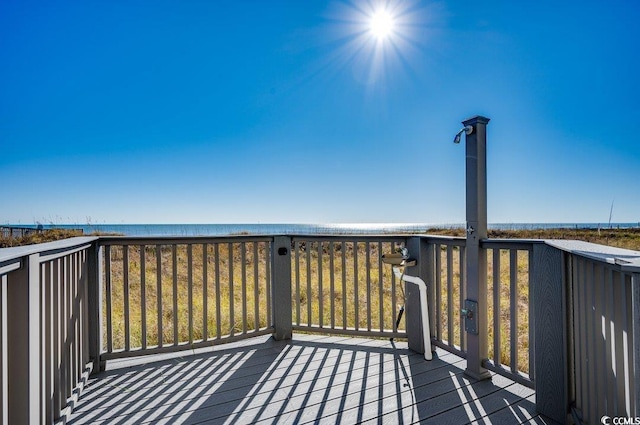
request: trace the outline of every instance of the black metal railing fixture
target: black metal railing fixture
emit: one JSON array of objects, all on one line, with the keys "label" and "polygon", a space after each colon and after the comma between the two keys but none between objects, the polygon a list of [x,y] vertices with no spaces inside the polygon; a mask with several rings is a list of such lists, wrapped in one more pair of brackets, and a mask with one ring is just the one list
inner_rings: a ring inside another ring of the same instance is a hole
[{"label": "black metal railing fixture", "polygon": [[[285,340],[295,331],[387,338],[412,337],[407,325],[420,319],[415,313],[396,324],[398,309],[404,302],[404,287],[381,261],[382,254],[407,246],[418,263],[404,272],[419,276],[427,283],[432,344],[536,389],[537,410],[562,422],[571,409],[576,417],[592,422],[603,415],[635,417],[640,413],[640,380],[635,378],[640,363],[640,253],[577,242],[529,240],[481,240],[479,253],[487,259],[486,275],[473,284],[487,286],[481,291],[469,287],[467,247],[465,238],[426,236],[282,236],[194,237],[182,238],[82,237],[51,243],[0,250],[1,312],[0,423],[51,423],[69,413],[90,371],[99,371],[112,359],[194,349],[264,334]],[[474,330],[467,329],[467,316],[462,316],[470,290],[487,294],[486,312],[479,308]],[[467,338],[472,330],[481,350],[467,350]]]}]

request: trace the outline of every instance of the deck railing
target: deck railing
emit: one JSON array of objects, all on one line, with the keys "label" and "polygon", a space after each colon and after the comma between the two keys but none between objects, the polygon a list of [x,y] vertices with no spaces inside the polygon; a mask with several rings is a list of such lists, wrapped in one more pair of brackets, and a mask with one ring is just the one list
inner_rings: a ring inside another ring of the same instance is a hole
[{"label": "deck railing", "polygon": [[293,250],[292,255],[293,291],[293,330],[309,332],[335,333],[376,337],[407,337],[403,326],[397,327],[398,307],[403,304],[403,289],[389,266],[382,263],[382,254],[394,252],[395,248],[405,244],[406,239],[399,237],[292,237]]},{"label": "deck railing", "polygon": [[62,416],[71,408],[91,370],[90,356],[89,313],[91,307],[88,262],[94,238],[75,238],[66,241],[24,247],[4,249],[0,256],[2,347],[0,420],[5,424],[38,423],[50,423]]},{"label": "deck railing", "polygon": [[104,316],[102,360],[175,351],[194,349],[272,332],[271,311],[271,290],[270,253],[272,237],[234,237],[230,238],[164,238],[150,239],[128,238],[102,238],[99,243],[104,260],[103,284]]},{"label": "deck railing", "polygon": [[[488,263],[487,274],[488,292],[487,342],[488,346],[487,355],[483,362],[484,367],[496,373],[506,376],[532,388],[535,369],[533,358],[533,323],[534,311],[530,292],[533,243],[529,242],[505,240],[496,241],[486,240],[482,245],[486,252]],[[433,344],[462,357],[467,357],[465,324],[461,313],[466,299],[465,254],[465,238],[437,237],[430,236],[422,239],[422,243],[426,244],[427,262],[433,265],[427,273],[427,285],[434,284],[432,295],[434,311],[431,322],[432,328]]]},{"label": "deck railing", "polygon": [[[273,334],[276,339],[289,338],[293,330],[375,337],[409,337],[411,347],[420,315],[414,310],[396,326],[398,308],[404,301],[403,286],[381,260],[382,254],[406,245],[419,262],[405,272],[423,277],[428,286],[432,344],[467,358],[475,354],[467,351],[467,331],[460,313],[467,297],[466,239],[429,236],[242,236],[220,238],[173,238],[83,237],[52,243],[0,250],[1,312],[0,423],[51,423],[70,411],[90,370],[99,371],[111,359],[199,348],[263,334]],[[604,415],[630,417],[640,416],[640,323],[640,254],[579,242],[514,240],[482,240],[480,253],[487,256],[487,277],[479,282],[487,285],[487,317],[478,331],[486,350],[479,360],[483,367],[536,389],[537,410],[563,423],[569,411],[578,420],[595,423]]]},{"label": "deck railing", "polygon": [[482,247],[487,251],[488,261],[489,302],[488,359],[483,364],[489,370],[506,376],[532,388],[534,387],[535,368],[534,357],[534,336],[535,310],[531,293],[533,254],[533,244],[520,241],[485,241]]},{"label": "deck railing", "polygon": [[565,255],[567,314],[568,381],[573,384],[568,387],[567,399],[574,402],[574,415],[586,423],[596,423],[604,416],[634,418],[640,416],[640,380],[638,376],[640,364],[640,275],[637,268],[628,267],[624,255],[617,256],[614,249],[609,255],[592,256],[590,252],[577,252],[574,247]]}]

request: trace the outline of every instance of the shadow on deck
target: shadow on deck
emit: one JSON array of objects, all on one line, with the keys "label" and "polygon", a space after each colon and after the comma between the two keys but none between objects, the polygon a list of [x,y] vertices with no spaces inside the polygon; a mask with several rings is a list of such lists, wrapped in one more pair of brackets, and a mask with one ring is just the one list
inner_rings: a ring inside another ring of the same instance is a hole
[{"label": "shadow on deck", "polygon": [[69,419],[69,424],[179,423],[184,424],[277,423],[303,424],[308,423],[418,423],[451,424],[477,423],[508,424],[525,423],[548,424],[553,422],[536,414],[534,391],[495,374],[490,381],[477,382],[464,375],[465,360],[441,350],[430,363],[408,349],[405,342],[392,343],[388,341],[295,334],[291,341],[275,341],[268,337],[257,337],[186,356],[143,358],[108,363],[108,371],[93,376]]}]

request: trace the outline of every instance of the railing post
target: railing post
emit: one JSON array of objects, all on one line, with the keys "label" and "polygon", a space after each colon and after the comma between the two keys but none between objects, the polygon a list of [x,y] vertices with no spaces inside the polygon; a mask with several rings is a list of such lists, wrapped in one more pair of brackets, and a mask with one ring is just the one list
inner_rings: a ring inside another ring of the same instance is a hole
[{"label": "railing post", "polygon": [[473,127],[473,131],[466,136],[466,219],[467,223],[466,258],[467,282],[467,300],[466,304],[471,303],[471,307],[475,307],[475,311],[468,320],[475,320],[475,332],[467,331],[467,365],[466,374],[476,379],[487,379],[491,377],[490,373],[483,367],[482,363],[488,356],[487,283],[487,263],[486,252],[480,245],[481,240],[487,238],[487,196],[486,173],[486,126],[490,119],[481,116],[477,116],[463,122],[463,125]]},{"label": "railing post", "polygon": [[100,362],[100,356],[102,349],[102,311],[101,307],[102,293],[103,249],[96,240],[88,251],[87,265],[88,271],[88,279],[87,283],[88,287],[89,345],[89,357],[93,364],[92,373],[98,373],[104,370],[105,366],[105,362]]},{"label": "railing post", "polygon": [[533,378],[536,391],[536,407],[537,411],[560,423],[565,423],[568,407],[567,382],[566,308],[565,275],[562,251],[544,244],[533,244],[533,258],[530,295],[533,299],[534,317],[534,345],[533,350],[535,375]]},{"label": "railing post", "polygon": [[[421,318],[421,307],[419,291],[417,285],[404,281],[406,298],[405,301],[405,319],[407,336],[409,349],[421,354],[425,352],[424,348],[425,346]],[[432,288],[433,284],[428,273],[428,262],[427,247],[426,243],[422,243],[422,237],[412,237],[407,240],[407,248],[411,257],[417,260],[416,266],[406,268],[406,275],[421,277],[427,285],[428,289]],[[433,309],[433,299],[429,296],[431,291],[429,289],[427,302],[429,303],[429,314]]]},{"label": "railing post", "polygon": [[292,335],[292,308],[291,301],[292,297],[291,282],[291,237],[285,236],[275,236],[272,244],[271,257],[271,285],[272,295],[271,299],[272,305],[274,333],[273,337],[277,340],[291,339]]},{"label": "railing post", "polygon": [[40,351],[40,269],[39,254],[33,254],[23,258],[21,268],[7,275],[7,343],[8,379],[8,419],[10,424],[37,424],[40,420],[40,370],[41,366]]}]

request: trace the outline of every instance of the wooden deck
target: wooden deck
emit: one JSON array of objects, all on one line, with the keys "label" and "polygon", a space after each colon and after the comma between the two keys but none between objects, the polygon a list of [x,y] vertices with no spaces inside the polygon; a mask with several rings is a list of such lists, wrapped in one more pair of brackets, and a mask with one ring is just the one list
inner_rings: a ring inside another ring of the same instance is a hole
[{"label": "wooden deck", "polygon": [[294,334],[294,340],[277,342],[268,337],[256,337],[238,343],[218,346],[196,354],[184,351],[181,356],[152,360],[148,357],[108,363],[108,370],[91,378],[67,423],[74,424],[179,424],[283,423],[292,424],[319,423],[353,423],[514,424],[522,423],[549,424],[553,422],[536,414],[534,391],[495,374],[492,380],[479,382],[464,376],[465,360],[440,350],[431,362],[408,350],[404,342]]}]

